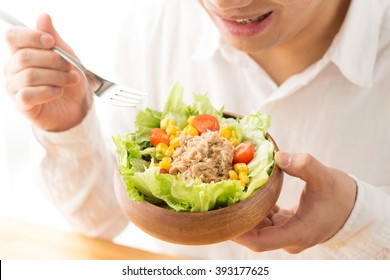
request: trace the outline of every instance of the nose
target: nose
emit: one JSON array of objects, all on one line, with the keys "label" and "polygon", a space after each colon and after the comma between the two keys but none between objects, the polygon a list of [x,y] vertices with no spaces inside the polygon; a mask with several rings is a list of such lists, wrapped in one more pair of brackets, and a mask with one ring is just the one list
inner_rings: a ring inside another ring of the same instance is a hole
[{"label": "nose", "polygon": [[225,10],[237,8],[245,7],[250,5],[254,0],[207,0],[211,3],[216,7],[221,10]]}]

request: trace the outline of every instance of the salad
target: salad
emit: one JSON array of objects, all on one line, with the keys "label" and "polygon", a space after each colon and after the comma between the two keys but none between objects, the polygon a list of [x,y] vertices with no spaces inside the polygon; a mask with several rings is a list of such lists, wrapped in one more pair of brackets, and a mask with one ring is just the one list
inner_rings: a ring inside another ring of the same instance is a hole
[{"label": "salad", "polygon": [[243,200],[249,197],[266,183],[274,165],[274,145],[265,137],[270,124],[270,116],[266,114],[252,113],[242,118],[235,118],[224,115],[223,107],[218,110],[211,105],[207,95],[193,94],[194,101],[192,105],[185,104],[183,100],[183,87],[178,82],[172,88],[162,112],[147,108],[138,114],[135,121],[136,128],[135,132],[120,135],[112,137],[116,147],[117,163],[128,193],[129,198],[137,202],[144,200],[162,207],[177,211],[203,212],[228,206]]}]

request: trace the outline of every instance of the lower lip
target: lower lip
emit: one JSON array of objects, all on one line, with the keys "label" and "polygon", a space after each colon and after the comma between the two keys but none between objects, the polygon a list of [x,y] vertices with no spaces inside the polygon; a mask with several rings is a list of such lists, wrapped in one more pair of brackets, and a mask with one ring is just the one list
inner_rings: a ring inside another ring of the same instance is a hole
[{"label": "lower lip", "polygon": [[230,33],[235,36],[247,37],[251,37],[256,35],[263,31],[270,23],[272,20],[272,13],[270,13],[267,17],[260,21],[253,22],[245,24],[241,24],[235,21],[228,20],[221,18],[220,17],[220,21],[226,30]]}]

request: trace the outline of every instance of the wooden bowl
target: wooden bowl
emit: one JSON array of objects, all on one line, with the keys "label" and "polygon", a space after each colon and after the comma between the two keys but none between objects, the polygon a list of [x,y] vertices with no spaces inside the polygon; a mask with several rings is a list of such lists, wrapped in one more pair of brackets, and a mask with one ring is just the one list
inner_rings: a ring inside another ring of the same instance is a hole
[{"label": "wooden bowl", "polygon": [[[229,240],[250,230],[266,217],[275,204],[279,196],[282,187],[283,177],[283,173],[276,164],[266,184],[256,191],[248,198],[242,201],[227,207],[205,212],[177,212],[173,210],[168,210],[145,201],[139,202],[134,202],[128,197],[126,187],[118,169],[115,170],[114,181],[115,191],[120,207],[129,220],[142,230],[152,236],[161,240],[177,244],[194,245],[203,245],[216,243]],[[273,143],[276,152],[278,149],[270,135],[266,137]]]}]

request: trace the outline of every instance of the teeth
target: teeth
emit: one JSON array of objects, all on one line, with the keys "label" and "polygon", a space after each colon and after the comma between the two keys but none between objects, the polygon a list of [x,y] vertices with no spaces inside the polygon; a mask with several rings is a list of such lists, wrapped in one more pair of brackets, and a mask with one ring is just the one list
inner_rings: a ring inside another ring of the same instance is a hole
[{"label": "teeth", "polygon": [[259,16],[259,17],[254,18],[250,19],[246,19],[236,20],[234,21],[240,24],[248,24],[248,23],[260,21],[267,17],[269,14],[268,12],[267,14]]},{"label": "teeth", "polygon": [[256,20],[251,19],[244,19],[242,20],[236,20],[237,23],[243,24],[247,24]]}]

